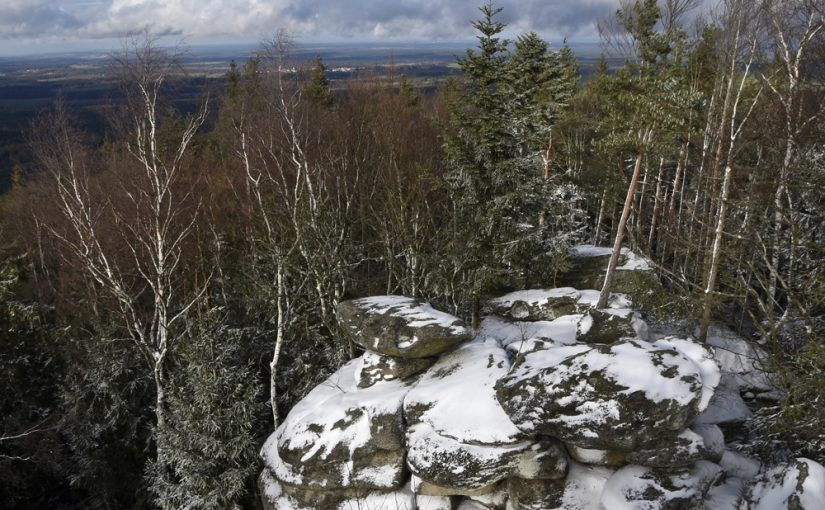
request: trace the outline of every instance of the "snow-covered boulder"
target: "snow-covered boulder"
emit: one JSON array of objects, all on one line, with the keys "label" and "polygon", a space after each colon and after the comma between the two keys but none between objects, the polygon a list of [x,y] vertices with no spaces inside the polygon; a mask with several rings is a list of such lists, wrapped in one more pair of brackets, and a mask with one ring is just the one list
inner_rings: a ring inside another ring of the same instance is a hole
[{"label": "snow-covered boulder", "polygon": [[358,388],[356,375],[360,360],[356,359],[347,364],[314,389],[294,407],[278,429],[266,440],[261,452],[265,465],[280,482],[309,489],[343,489],[352,487],[371,489],[396,489],[402,485],[407,475],[404,459],[404,437],[402,411],[403,399],[410,387],[400,380],[379,383],[367,388]]},{"label": "snow-covered boulder", "polygon": [[739,386],[736,378],[733,374],[727,373],[721,373],[720,382],[716,388],[707,408],[698,416],[695,422],[698,425],[722,425],[742,423],[754,415],[740,395]]},{"label": "snow-covered boulder", "polygon": [[701,436],[706,455],[706,459],[716,463],[720,462],[725,452],[726,445],[724,435],[722,431],[717,425],[709,424],[701,424],[692,426],[692,430],[700,436]]},{"label": "snow-covered boulder", "polygon": [[378,382],[408,378],[425,370],[435,362],[436,358],[401,358],[383,355],[367,350],[360,358],[360,365],[358,369],[358,388],[367,388]]},{"label": "snow-covered boulder", "polygon": [[760,463],[757,461],[737,452],[726,450],[719,462],[723,472],[712,485],[706,494],[704,502],[705,510],[730,510],[738,507],[747,482],[753,479],[760,472]]},{"label": "snow-covered boulder", "polygon": [[406,438],[408,451],[407,461],[413,473],[426,481],[442,487],[469,490],[481,489],[506,478],[518,465],[523,453],[529,453],[532,444],[510,420],[495,397],[494,384],[510,369],[510,362],[505,350],[494,340],[464,344],[454,351],[441,357],[419,380],[405,398],[404,411],[408,426]]},{"label": "snow-covered boulder", "polygon": [[607,345],[579,345],[539,347],[520,355],[512,369],[496,385],[498,400],[515,425],[526,434],[538,433],[552,436],[583,448],[630,451],[638,447],[655,445],[662,438],[668,438],[685,429],[707,405],[719,380],[719,372],[710,352],[694,342],[673,338],[665,338],[652,343],[634,340]]},{"label": "snow-covered boulder", "polygon": [[[534,321],[551,321],[566,315],[580,314],[595,307],[600,293],[594,290],[580,290],[570,287],[562,287],[550,289],[535,289],[516,291],[488,301],[485,305],[485,312],[512,320],[533,322]],[[622,294],[612,293],[609,299],[608,308],[615,309],[628,309],[631,305],[630,300]]]},{"label": "snow-covered boulder", "polygon": [[517,291],[488,301],[485,306],[485,312],[509,319],[521,321],[537,321],[542,320],[551,321],[565,315],[580,313],[587,305],[582,306],[579,302],[580,292],[572,287],[543,290],[527,290]]},{"label": "snow-covered boulder", "polygon": [[435,310],[428,304],[413,298],[398,296],[375,296],[342,302],[338,306],[338,317],[343,329],[355,343],[369,350],[385,355],[406,358],[419,358],[435,356],[450,348],[471,338],[470,332],[461,320],[449,314]]},{"label": "snow-covered boulder", "polygon": [[757,478],[748,486],[739,506],[739,510],[820,510],[825,508],[825,467],[815,461],[804,458],[798,458],[790,463],[773,467]]},{"label": "snow-covered boulder", "polygon": [[674,472],[633,465],[626,466],[620,469],[607,480],[601,495],[601,502],[605,509],[616,510],[662,510],[699,509],[703,508],[703,501],[708,488],[721,472],[721,468],[716,464],[706,461],[700,461],[691,469]]},{"label": "snow-covered boulder", "polygon": [[615,473],[615,469],[608,467],[583,465],[576,462],[571,462],[569,471],[564,483],[564,492],[560,504],[557,508],[561,510],[605,510],[600,501],[601,494],[608,479]]},{"label": "snow-covered boulder", "polygon": [[712,324],[708,334],[707,344],[713,347],[716,359],[721,369],[722,373],[731,375],[736,382],[738,389],[743,391],[748,390],[758,393],[766,392],[774,392],[776,388],[771,381],[767,370],[769,357],[765,351],[753,343],[743,338],[724,326]]},{"label": "snow-covered boulder", "polygon": [[647,327],[636,312],[628,309],[610,310],[591,309],[584,314],[577,324],[577,341],[593,344],[611,344],[623,339],[639,337],[646,341],[647,333]]}]

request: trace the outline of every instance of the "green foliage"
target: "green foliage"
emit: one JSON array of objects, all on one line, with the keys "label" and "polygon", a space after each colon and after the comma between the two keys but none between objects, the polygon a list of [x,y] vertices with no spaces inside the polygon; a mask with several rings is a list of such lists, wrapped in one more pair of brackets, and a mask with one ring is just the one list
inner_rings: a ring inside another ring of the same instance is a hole
[{"label": "green foliage", "polygon": [[220,311],[210,310],[191,320],[188,329],[179,346],[176,358],[179,362],[169,373],[170,389],[167,427],[155,431],[158,454],[148,469],[151,487],[157,505],[164,509],[218,509],[239,508],[254,491],[250,490],[260,468],[257,456],[258,441],[255,434],[260,417],[265,414],[260,381],[257,377],[255,367],[239,355],[248,339],[244,330],[225,327]]},{"label": "green foliage", "polygon": [[[566,105],[575,90],[577,69],[569,50],[554,52],[534,33],[518,38],[513,54],[508,51],[509,42],[499,37],[505,26],[495,19],[501,10],[489,2],[480,8],[483,17],[473,24],[479,34],[477,51],[469,50],[459,63],[464,75],[464,90],[453,96],[450,105],[451,127],[445,135],[445,147],[448,169],[447,179],[455,206],[450,228],[453,267],[468,274],[462,285],[468,290],[464,301],[477,301],[482,294],[503,286],[524,286],[547,281],[563,261],[570,233],[576,233],[582,221],[575,208],[576,190],[546,176],[551,131],[559,111]],[[545,221],[549,213],[554,221]]]},{"label": "green foliage", "polygon": [[635,0],[628,10],[617,10],[617,17],[619,21],[635,41],[638,63],[643,69],[651,69],[664,62],[670,53],[674,42],[672,38],[673,34],[657,32],[656,28],[661,18],[661,13],[657,0]]},{"label": "green foliage", "polygon": [[754,424],[759,435],[752,449],[767,461],[773,461],[777,452],[814,459],[821,463],[825,461],[825,402],[822,398],[822,383],[825,378],[825,344],[813,341],[808,343],[799,351],[790,356],[775,357],[774,364],[785,392],[785,397],[778,405],[766,407],[759,410],[754,420]]},{"label": "green foliage", "polygon": [[89,495],[85,503],[90,508],[113,508],[134,509],[145,508],[150,500],[143,474],[147,460],[154,454],[151,433],[154,420],[152,383],[146,376],[145,363],[131,342],[112,334],[99,324],[85,328],[71,327],[66,329],[60,339],[71,359],[60,394],[61,406],[65,415],[62,432],[71,452],[72,468],[69,479],[72,485],[85,491]]},{"label": "green foliage", "polygon": [[310,73],[309,79],[303,90],[309,103],[317,108],[330,109],[334,106],[334,100],[330,86],[330,83],[326,76],[327,68],[320,56],[316,56],[315,65]]},{"label": "green foliage", "polygon": [[[24,301],[22,289],[25,275],[31,273],[24,256],[0,259],[0,507],[7,509],[42,508],[54,508],[71,503],[74,499],[65,480],[65,471],[69,469],[68,454],[56,431],[60,418],[56,395],[64,369],[54,343],[54,330],[41,319],[41,310],[38,306]],[[44,492],[43,485],[50,489]]]},{"label": "green foliage", "polygon": [[406,75],[402,75],[400,79],[399,86],[399,95],[403,98],[406,105],[409,106],[415,106],[418,102],[419,99],[414,87]]}]

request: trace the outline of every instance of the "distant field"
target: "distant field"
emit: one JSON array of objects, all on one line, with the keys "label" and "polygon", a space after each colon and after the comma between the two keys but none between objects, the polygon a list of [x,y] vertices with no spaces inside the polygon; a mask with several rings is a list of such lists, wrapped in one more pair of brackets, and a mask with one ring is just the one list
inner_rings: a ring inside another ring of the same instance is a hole
[{"label": "distant field", "polygon": [[[31,159],[25,144],[25,133],[38,113],[51,107],[58,98],[78,117],[83,127],[101,140],[106,128],[106,110],[121,97],[109,55],[98,53],[0,58],[0,194],[9,188],[12,167],[17,163],[26,171],[31,168]],[[293,55],[297,62],[310,62],[319,55],[327,65],[334,88],[342,89],[345,81],[355,76],[380,77],[406,75],[419,89],[432,90],[447,76],[460,74],[455,57],[464,54],[470,43],[414,44],[393,43],[389,44],[361,44],[298,46]],[[223,78],[232,59],[241,65],[260,48],[249,46],[232,47],[201,47],[183,55],[181,60],[188,76],[178,81],[174,94],[174,105],[184,111],[191,111],[207,89],[214,100],[223,88]],[[598,57],[598,52],[591,46],[573,47],[579,59],[583,77],[588,76]]]}]

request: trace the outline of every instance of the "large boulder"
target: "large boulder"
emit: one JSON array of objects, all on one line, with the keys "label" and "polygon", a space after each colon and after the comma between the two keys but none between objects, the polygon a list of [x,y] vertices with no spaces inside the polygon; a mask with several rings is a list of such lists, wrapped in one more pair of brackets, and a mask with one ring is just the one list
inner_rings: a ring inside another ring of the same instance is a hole
[{"label": "large boulder", "polygon": [[423,358],[437,355],[455,345],[471,339],[471,333],[460,319],[449,314],[435,310],[428,304],[413,298],[398,296],[375,296],[342,302],[338,306],[338,316],[340,324],[352,341],[366,349],[385,355],[406,358]]},{"label": "large boulder", "polygon": [[686,340],[667,338],[651,343],[633,340],[607,345],[579,345],[540,347],[541,342],[535,342],[533,350],[520,354],[512,369],[496,385],[497,398],[514,424],[526,434],[538,433],[556,437],[569,444],[590,449],[630,451],[640,447],[651,447],[685,429],[708,404],[719,378],[719,372],[710,352],[699,344]]},{"label": "large boulder", "polygon": [[382,490],[395,489],[402,485],[407,476],[404,458],[404,436],[402,410],[403,399],[410,387],[402,381],[383,382],[364,389],[357,387],[357,370],[361,360],[356,359],[350,362],[313,390],[294,407],[278,429],[266,440],[261,452],[265,465],[280,482],[305,489],[344,489],[353,488]]},{"label": "large boulder", "polygon": [[[599,292],[587,289],[581,291],[571,287],[563,287],[550,289],[531,289],[512,292],[503,296],[489,300],[485,305],[485,312],[494,315],[511,320],[534,322],[535,321],[551,321],[567,315],[579,314],[595,307],[599,296]],[[622,294],[612,293],[609,298],[608,309],[628,309],[631,305],[630,300]]]},{"label": "large boulder", "polygon": [[820,510],[825,508],[825,467],[815,461],[804,458],[797,458],[789,463],[773,467],[755,479],[747,488],[739,506],[739,510]]},{"label": "large boulder", "polygon": [[[649,261],[631,251],[626,248],[622,248],[614,276],[611,291],[626,294],[637,304],[641,304],[649,300],[652,295],[661,291],[661,285]],[[600,289],[603,285],[605,274],[612,252],[612,248],[587,245],[579,245],[571,248],[569,259],[570,268],[557,276],[556,283],[581,289]]]},{"label": "large boulder", "polygon": [[627,309],[617,310],[608,310],[590,309],[582,316],[577,325],[577,341],[592,344],[611,344],[624,339],[638,337],[647,341],[647,326],[637,313]]},{"label": "large boulder", "polygon": [[659,470],[636,465],[630,465],[620,469],[606,482],[601,497],[601,502],[604,508],[612,510],[689,510],[703,508],[703,501],[708,488],[721,472],[721,468],[716,464],[706,461],[699,461],[692,469],[675,472],[668,470]]},{"label": "large boulder", "polygon": [[408,450],[407,461],[411,470],[425,481],[438,486],[463,490],[475,490],[484,488],[506,478],[518,465],[523,454],[529,454],[532,444],[510,420],[496,399],[494,385],[510,368],[510,362],[506,352],[495,340],[468,343],[445,355],[424,374],[405,398],[404,411],[408,426],[406,437]]},{"label": "large boulder", "polygon": [[743,423],[751,417],[753,413],[741,397],[737,378],[731,373],[721,373],[720,381],[708,406],[697,418],[695,422],[698,425],[726,425]]}]

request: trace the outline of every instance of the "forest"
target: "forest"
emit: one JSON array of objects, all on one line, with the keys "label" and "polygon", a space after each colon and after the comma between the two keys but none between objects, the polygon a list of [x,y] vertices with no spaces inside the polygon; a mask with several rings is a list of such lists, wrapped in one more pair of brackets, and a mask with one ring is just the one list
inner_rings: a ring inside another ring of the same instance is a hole
[{"label": "forest", "polygon": [[[278,30],[247,63],[230,69],[222,94],[203,95],[196,110],[182,113],[174,108],[180,54],[146,37],[133,38],[115,58],[124,100],[111,110],[103,142],[79,128],[77,116],[59,101],[32,124],[25,136],[34,166],[0,196],[0,507],[9,508],[259,508],[260,444],[299,399],[359,351],[340,334],[336,308],[342,300],[385,293],[420,298],[476,326],[484,300],[509,290],[549,287],[568,266],[569,247],[581,243],[634,250],[651,261],[664,290],[639,304],[648,321],[675,324],[705,338],[712,323],[723,323],[770,353],[764,364],[783,388],[781,400],[766,403],[746,425],[754,454],[765,461],[799,455],[825,462],[825,192],[825,3],[821,0],[720,0],[709,6],[698,0],[629,0],[599,26],[606,57],[585,81],[568,46],[552,47],[534,32],[507,39],[499,8],[491,1],[479,8],[477,46],[457,59],[461,74],[435,90],[417,88],[405,76],[349,78],[344,89],[331,89],[323,61],[299,67],[290,58],[296,42],[287,30]],[[606,300],[611,285],[609,268],[601,296]],[[624,60],[619,68],[608,66],[606,55]]]}]

